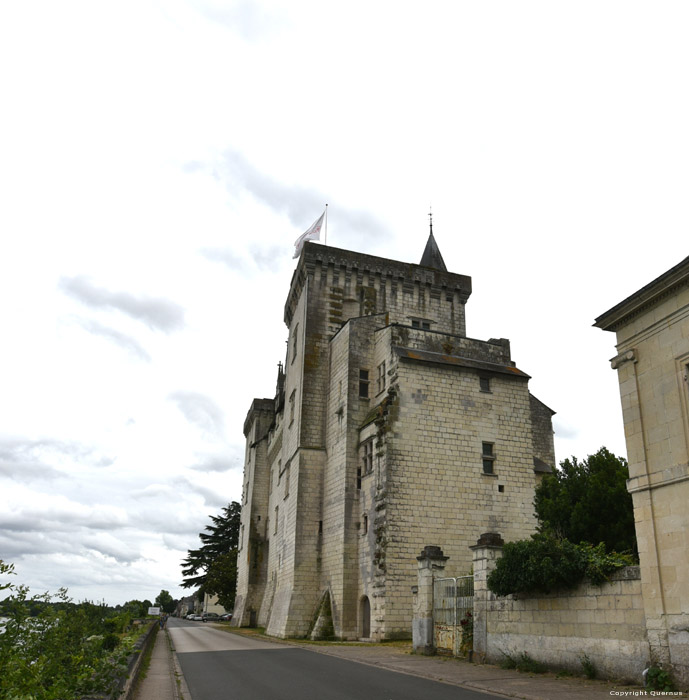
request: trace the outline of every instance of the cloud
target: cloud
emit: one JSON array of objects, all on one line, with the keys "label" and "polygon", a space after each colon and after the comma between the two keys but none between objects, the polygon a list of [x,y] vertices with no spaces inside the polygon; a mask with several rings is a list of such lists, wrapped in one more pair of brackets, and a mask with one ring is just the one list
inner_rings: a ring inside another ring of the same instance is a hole
[{"label": "cloud", "polygon": [[142,295],[136,296],[127,292],[114,292],[95,285],[88,279],[82,276],[62,277],[59,283],[60,289],[87,306],[98,309],[115,309],[137,320],[145,323],[151,328],[168,333],[183,328],[185,324],[184,317],[184,309],[170,300]]},{"label": "cloud", "polygon": [[186,490],[193,492],[203,497],[205,505],[220,509],[229,503],[229,496],[220,494],[217,490],[200,485],[183,477],[176,480],[176,483],[181,486]]},{"label": "cloud", "polygon": [[19,462],[11,463],[0,461],[0,476],[8,477],[16,481],[27,482],[49,480],[55,479],[65,474],[46,465]]},{"label": "cloud", "polygon": [[0,514],[0,531],[33,532],[45,533],[72,532],[79,528],[108,531],[129,527],[128,515],[121,509],[102,504],[89,506],[57,497],[55,504],[47,504],[44,496],[40,505],[32,503],[28,504],[21,504],[13,509]]},{"label": "cloud", "polygon": [[269,13],[256,2],[252,0],[240,0],[233,2],[227,2],[227,0],[196,0],[195,5],[198,12],[214,23],[223,25],[236,33],[246,40],[254,42],[268,35],[277,29],[284,21],[280,13],[273,6]]},{"label": "cloud", "polygon": [[[285,259],[285,252],[288,246],[272,246],[268,248],[264,248],[254,245],[249,248],[250,259],[256,269],[262,272],[275,272],[279,270],[281,260]],[[226,265],[229,269],[243,273],[248,273],[252,270],[251,263],[242,257],[238,257],[233,249],[227,248],[204,248],[199,251],[205,257],[213,262],[218,262]]]},{"label": "cloud", "polygon": [[90,333],[103,337],[126,350],[135,357],[150,362],[151,358],[138,342],[128,335],[122,333],[100,323],[94,320],[84,319],[77,319],[82,328]]},{"label": "cloud", "polygon": [[580,432],[576,427],[557,418],[553,418],[553,426],[555,437],[562,439],[575,439],[579,436]]},{"label": "cloud", "polygon": [[[228,191],[235,194],[238,188],[244,189],[279,215],[286,215],[295,228],[301,232],[310,226],[323,210],[326,202],[330,204],[329,212],[336,212],[337,229],[340,235],[349,237],[350,242],[370,240],[372,238],[385,239],[390,237],[390,231],[374,216],[368,212],[337,205],[336,201],[313,189],[286,184],[275,179],[259,171],[246,160],[244,156],[234,150],[227,150],[211,169],[214,177],[225,186]],[[259,251],[254,253],[254,260],[258,265],[267,263],[265,255],[274,256],[273,251]],[[197,160],[186,164],[183,168],[186,172],[197,172],[203,167]]]},{"label": "cloud", "polygon": [[230,269],[242,272],[246,271],[247,267],[246,262],[241,258],[236,256],[233,251],[227,248],[203,248],[200,252],[205,257],[213,262],[219,262],[225,265]]},{"label": "cloud", "polygon": [[131,491],[129,495],[133,498],[138,499],[149,499],[163,497],[169,498],[174,493],[172,488],[168,485],[155,483],[157,484],[151,484],[142,489],[135,490]]},{"label": "cloud", "polygon": [[62,441],[48,438],[35,440],[14,438],[0,438],[0,475],[7,477],[19,482],[24,482],[44,479],[48,480],[67,476],[65,473],[51,466],[51,463],[77,462],[91,466],[101,467],[111,465],[114,460],[108,457],[98,454],[94,448],[76,442]]},{"label": "cloud", "polygon": [[222,411],[211,398],[199,393],[178,391],[170,394],[168,398],[176,404],[179,409],[189,421],[205,432],[218,436],[222,436],[224,432],[224,415]]},{"label": "cloud", "polygon": [[106,533],[101,533],[97,535],[89,534],[83,537],[80,543],[82,549],[114,559],[119,563],[130,564],[143,558],[141,554],[127,542],[124,542]]},{"label": "cloud", "polygon": [[234,466],[230,457],[220,456],[207,456],[200,462],[192,466],[191,469],[202,472],[225,472],[235,467],[235,468],[239,466],[236,459]]},{"label": "cloud", "polygon": [[251,246],[250,253],[252,258],[257,267],[261,271],[275,272],[279,269],[281,257],[284,255],[284,248],[273,246],[267,249],[256,246]]}]

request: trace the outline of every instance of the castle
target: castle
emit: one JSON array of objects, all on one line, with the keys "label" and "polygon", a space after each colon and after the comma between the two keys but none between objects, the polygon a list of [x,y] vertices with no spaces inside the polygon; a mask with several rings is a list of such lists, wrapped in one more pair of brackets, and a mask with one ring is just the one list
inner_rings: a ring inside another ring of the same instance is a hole
[{"label": "castle", "polygon": [[411,264],[306,242],[291,282],[283,316],[289,332],[286,364],[279,368],[275,398],[254,399],[245,422],[246,450],[238,563],[238,583],[233,625],[263,625],[269,635],[284,637],[324,636],[379,640],[411,636],[412,586],[416,583],[417,555],[429,542],[441,546],[454,568],[445,575],[467,574],[471,565],[470,547],[482,531],[500,532],[507,541],[527,537],[536,530],[532,495],[541,475],[555,467],[551,410],[528,392],[529,376],[514,365],[508,339],[475,340],[466,336],[465,307],[471,293],[471,277],[447,271],[432,231],[419,265]]}]

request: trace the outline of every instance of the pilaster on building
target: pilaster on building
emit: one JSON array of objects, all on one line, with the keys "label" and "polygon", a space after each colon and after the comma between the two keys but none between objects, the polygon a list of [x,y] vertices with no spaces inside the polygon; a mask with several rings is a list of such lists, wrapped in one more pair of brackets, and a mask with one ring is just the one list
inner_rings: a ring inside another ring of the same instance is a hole
[{"label": "pilaster on building", "polygon": [[288,330],[287,353],[279,367],[275,397],[253,401],[245,422],[246,452],[238,567],[238,588],[233,625],[258,624],[275,636],[331,636],[344,639],[389,639],[410,637],[413,602],[411,588],[417,579],[417,553],[428,541],[437,542],[451,559],[451,576],[469,572],[475,532],[500,531],[508,539],[522,539],[534,532],[533,493],[540,477],[555,466],[551,418],[554,412],[528,392],[529,376],[514,364],[508,339],[477,340],[467,336],[465,308],[472,292],[470,276],[448,272],[432,232],[419,265],[306,242],[288,290],[283,316]]},{"label": "pilaster on building", "polygon": [[670,667],[681,684],[689,685],[689,340],[689,339],[689,256],[681,262],[597,318],[594,326],[616,333],[617,353],[610,361],[618,376],[629,466],[628,489],[632,495],[639,555],[647,634],[654,662]]}]

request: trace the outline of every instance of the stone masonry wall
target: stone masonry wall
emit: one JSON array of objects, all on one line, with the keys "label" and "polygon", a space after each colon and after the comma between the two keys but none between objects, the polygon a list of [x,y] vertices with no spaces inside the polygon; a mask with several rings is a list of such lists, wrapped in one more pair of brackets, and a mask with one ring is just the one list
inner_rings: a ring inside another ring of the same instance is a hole
[{"label": "stone masonry wall", "polygon": [[649,640],[655,663],[670,665],[681,687],[689,687],[689,348],[689,281],[669,293],[665,293],[648,308],[626,320],[617,330],[617,356],[611,363],[618,373],[630,474],[628,489],[632,494]]},{"label": "stone masonry wall", "polygon": [[[386,559],[388,571],[386,603],[386,635],[390,637],[410,631],[412,602],[410,588],[416,580],[415,556],[429,542],[439,545],[450,558],[446,576],[467,574],[471,565],[470,547],[477,531],[500,531],[510,540],[525,538],[535,531],[536,522],[533,510],[534,475],[529,393],[525,378],[497,374],[491,377],[491,392],[481,391],[478,373],[467,369],[401,360],[389,370],[396,377],[394,407],[390,412],[387,439],[388,460],[386,506],[387,536]],[[494,443],[494,474],[483,473],[482,442]]]},{"label": "stone masonry wall", "polygon": [[516,658],[523,653],[554,668],[563,668],[578,674],[582,671],[582,658],[586,655],[594,665],[599,677],[626,680],[639,684],[643,681],[641,673],[650,663],[649,647],[646,635],[639,567],[629,567],[614,576],[612,581],[601,586],[585,584],[570,592],[562,592],[534,597],[518,596],[496,597],[490,593],[486,610],[487,633],[486,661],[499,664],[506,654]]},{"label": "stone masonry wall", "polygon": [[257,399],[253,403],[245,423],[246,450],[238,551],[238,569],[237,592],[233,616],[233,625],[249,624],[252,611],[257,611],[263,597],[267,566],[267,559],[264,547],[266,539],[265,527],[268,510],[269,473],[267,461],[268,431],[274,416],[274,402],[269,399]]},{"label": "stone masonry wall", "polygon": [[330,247],[307,243],[302,254],[303,268],[298,267],[293,278],[290,292],[285,308],[285,321],[290,326],[294,315],[294,309],[307,273],[315,280],[327,278],[340,298],[330,300],[333,320],[331,335],[350,317],[387,312],[391,321],[410,325],[412,317],[431,321],[432,329],[458,335],[466,335],[464,306],[471,293],[471,278],[463,275],[435,270],[415,265]]},{"label": "stone masonry wall", "polygon": [[533,455],[551,468],[555,468],[555,459],[552,420],[553,411],[531,394],[530,397],[530,402],[532,429],[532,435]]}]

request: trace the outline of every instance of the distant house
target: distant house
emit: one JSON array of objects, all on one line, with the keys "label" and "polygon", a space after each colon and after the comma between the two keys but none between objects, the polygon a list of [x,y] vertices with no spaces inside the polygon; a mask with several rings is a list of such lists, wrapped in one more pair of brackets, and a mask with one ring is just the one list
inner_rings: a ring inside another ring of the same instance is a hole
[{"label": "distant house", "polygon": [[202,613],[211,612],[216,613],[220,615],[227,612],[223,606],[219,604],[217,595],[210,595],[206,593],[204,597],[202,608]]},{"label": "distant house", "polygon": [[617,334],[617,354],[610,362],[618,372],[630,472],[628,490],[632,493],[641,569],[642,587],[649,644],[656,662],[672,665],[675,674],[684,685],[689,684],[689,257],[596,319],[595,326]]},{"label": "distant house", "polygon": [[184,617],[188,614],[195,612],[195,608],[196,596],[189,596],[181,599],[178,603],[174,614],[178,617]]},{"label": "distant house", "polygon": [[280,366],[274,398],[254,399],[245,422],[246,452],[238,562],[238,588],[233,620],[234,625],[259,624],[274,636],[332,636],[348,639],[386,639],[411,636],[412,587],[416,582],[418,553],[430,543],[440,546],[450,558],[453,575],[468,573],[477,532],[500,532],[506,540],[522,539],[535,531],[534,489],[543,473],[555,467],[551,410],[528,392],[529,376],[512,361],[508,339],[475,340],[466,335],[465,306],[471,293],[471,277],[448,272],[432,232],[419,265],[308,243],[303,247],[287,297],[283,316],[289,332],[285,367]]}]

